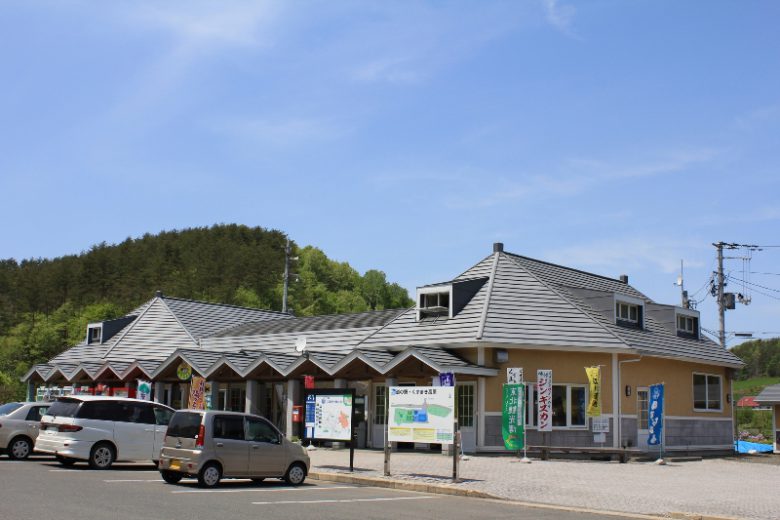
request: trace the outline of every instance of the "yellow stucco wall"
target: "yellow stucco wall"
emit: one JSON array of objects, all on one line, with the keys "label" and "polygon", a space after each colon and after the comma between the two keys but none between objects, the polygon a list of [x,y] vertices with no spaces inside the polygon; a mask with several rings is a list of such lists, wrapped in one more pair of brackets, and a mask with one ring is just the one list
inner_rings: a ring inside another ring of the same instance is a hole
[{"label": "yellow stucco wall", "polygon": [[[665,383],[665,414],[670,416],[705,417],[731,417],[731,407],[727,400],[730,390],[730,382],[728,378],[727,369],[723,367],[656,358],[642,358],[639,362],[623,363],[621,371],[621,386],[620,393],[622,401],[621,407],[624,414],[635,414],[637,407],[636,387],[647,387],[653,384]],[[701,373],[721,376],[721,412],[708,411],[702,412],[694,411],[693,394],[693,373]],[[631,396],[625,396],[625,385],[631,385]],[[621,359],[631,359],[633,356],[621,356]]]},{"label": "yellow stucco wall", "polygon": [[611,377],[611,355],[598,353],[585,353],[539,350],[524,350],[512,349],[508,350],[509,360],[505,363],[493,363],[495,356],[494,349],[486,349],[485,355],[486,365],[500,369],[497,377],[487,378],[485,388],[485,404],[487,412],[502,412],[502,386],[506,381],[506,369],[510,367],[522,367],[526,381],[535,381],[537,369],[551,369],[553,373],[553,384],[587,384],[588,380],[584,368],[596,365],[602,365],[602,393],[604,397],[602,408],[602,413],[611,413],[612,407],[610,398],[612,381]]},{"label": "yellow stucco wall", "polygon": [[[635,414],[637,407],[636,388],[663,382],[665,386],[666,400],[666,414],[672,416],[731,417],[731,409],[727,399],[730,390],[727,369],[723,367],[657,358],[642,358],[638,362],[622,363],[619,394],[623,414]],[[486,378],[485,391],[486,412],[500,412],[502,408],[502,386],[506,381],[506,367],[523,367],[526,381],[535,381],[537,369],[553,369],[553,384],[588,384],[585,367],[602,365],[602,412],[606,414],[613,413],[612,398],[612,355],[603,353],[588,353],[561,351],[508,349],[509,360],[505,363],[494,363],[494,348],[485,348],[485,364],[499,369],[498,377]],[[718,412],[695,412],[693,406],[693,372],[722,376],[722,387],[721,398],[722,410]],[[634,355],[618,355],[619,360],[639,359]],[[631,386],[631,396],[624,395],[626,385]]]}]

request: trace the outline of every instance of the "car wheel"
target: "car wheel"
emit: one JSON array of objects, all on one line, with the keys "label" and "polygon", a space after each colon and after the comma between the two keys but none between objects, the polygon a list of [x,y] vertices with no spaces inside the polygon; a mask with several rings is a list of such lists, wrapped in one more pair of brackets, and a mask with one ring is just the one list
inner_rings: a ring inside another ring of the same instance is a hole
[{"label": "car wheel", "polygon": [[289,468],[284,478],[287,483],[294,486],[297,486],[303,483],[306,477],[306,473],[305,466],[300,463],[293,463]]},{"label": "car wheel", "polygon": [[166,483],[173,484],[177,484],[183,477],[182,473],[172,472],[174,471],[161,470],[160,472],[163,479]]},{"label": "car wheel", "polygon": [[221,470],[219,466],[213,462],[205,465],[198,475],[198,483],[200,487],[211,488],[215,487],[218,485],[221,478]]},{"label": "car wheel", "polygon": [[7,451],[10,459],[17,460],[27,459],[32,451],[32,443],[27,437],[16,437],[10,443]]},{"label": "car wheel", "polygon": [[91,453],[90,452],[89,464],[93,469],[104,470],[110,468],[114,461],[115,457],[114,449],[108,443],[100,443],[93,447]]},{"label": "car wheel", "polygon": [[76,463],[76,459],[66,457],[57,455],[56,460],[62,465],[66,467],[68,467],[72,466]]}]

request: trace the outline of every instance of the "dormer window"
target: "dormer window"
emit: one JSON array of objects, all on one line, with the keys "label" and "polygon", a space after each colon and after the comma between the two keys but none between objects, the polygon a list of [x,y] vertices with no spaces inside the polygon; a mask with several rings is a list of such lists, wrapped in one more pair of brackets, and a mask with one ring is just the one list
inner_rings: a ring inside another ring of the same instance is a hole
[{"label": "dormer window", "polygon": [[445,286],[443,287],[437,287],[423,288],[418,290],[418,320],[448,318],[452,317],[451,294],[451,286]]},{"label": "dormer window", "polygon": [[643,329],[643,318],[644,306],[642,301],[638,299],[621,296],[615,300],[615,323],[620,326],[631,328]]},{"label": "dormer window", "polygon": [[88,329],[88,343],[92,344],[93,343],[101,343],[102,327],[98,326],[89,326]]},{"label": "dormer window", "polygon": [[631,322],[636,324],[639,320],[639,306],[631,304],[619,302],[616,305],[616,316],[618,320]]},{"label": "dormer window", "polygon": [[677,336],[693,339],[699,339],[699,321],[698,316],[686,314],[677,314]]}]

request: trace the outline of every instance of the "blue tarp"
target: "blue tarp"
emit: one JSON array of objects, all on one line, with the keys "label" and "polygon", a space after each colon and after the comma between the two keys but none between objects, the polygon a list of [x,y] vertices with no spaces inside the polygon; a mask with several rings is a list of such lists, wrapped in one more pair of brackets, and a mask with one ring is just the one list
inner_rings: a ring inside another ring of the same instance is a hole
[{"label": "blue tarp", "polygon": [[735,450],[739,453],[749,453],[753,451],[760,453],[771,452],[773,451],[773,445],[769,444],[765,444],[749,442],[745,441],[735,441]]}]

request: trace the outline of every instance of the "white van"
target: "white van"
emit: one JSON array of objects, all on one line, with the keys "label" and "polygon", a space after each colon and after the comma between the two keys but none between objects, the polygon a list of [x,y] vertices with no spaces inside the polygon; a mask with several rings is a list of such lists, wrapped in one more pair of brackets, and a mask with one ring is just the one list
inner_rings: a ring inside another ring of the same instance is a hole
[{"label": "white van", "polygon": [[169,421],[175,411],[171,408],[157,403],[127,398],[96,396],[72,396],[59,399],[51,405],[41,420],[41,430],[36,443],[36,451],[54,455],[61,464],[69,466],[80,460],[87,461],[93,469],[107,469],[117,460],[151,460],[157,463]]}]

